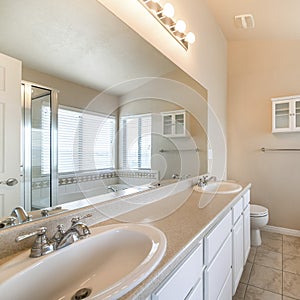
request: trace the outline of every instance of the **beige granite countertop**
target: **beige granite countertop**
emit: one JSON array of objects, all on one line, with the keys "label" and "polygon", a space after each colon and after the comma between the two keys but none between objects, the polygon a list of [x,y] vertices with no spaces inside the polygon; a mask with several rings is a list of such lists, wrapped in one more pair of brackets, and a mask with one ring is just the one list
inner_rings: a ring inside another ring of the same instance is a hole
[{"label": "beige granite countertop", "polygon": [[152,203],[132,212],[119,216],[117,220],[111,220],[101,223],[101,226],[118,222],[128,222],[147,223],[156,227],[166,234],[167,242],[167,247],[166,252],[162,260],[155,270],[139,285],[121,298],[122,300],[141,299],[146,299],[189,253],[199,242],[203,237],[231,208],[250,187],[252,185],[243,185],[243,189],[240,192],[232,194],[221,194],[211,195],[199,193],[195,191],[191,188],[174,195],[165,198],[155,203]]}]

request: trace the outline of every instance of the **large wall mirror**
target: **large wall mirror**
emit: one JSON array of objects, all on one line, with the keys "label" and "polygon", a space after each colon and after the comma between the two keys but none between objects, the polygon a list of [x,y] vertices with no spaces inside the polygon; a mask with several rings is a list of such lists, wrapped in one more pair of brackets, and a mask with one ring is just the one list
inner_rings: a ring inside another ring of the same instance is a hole
[{"label": "large wall mirror", "polygon": [[[68,202],[68,209],[72,209],[71,203],[86,198],[99,196],[103,201],[119,195],[124,190],[141,191],[207,172],[207,93],[206,89],[180,69],[121,21],[96,0],[52,0],[36,1],[2,0],[0,4],[1,17],[0,22],[0,52],[22,61],[22,90],[23,112],[22,151],[23,178],[20,183],[21,195],[21,204],[28,212],[51,207],[57,208],[57,213]],[[15,208],[8,206],[5,211],[6,217]]]}]

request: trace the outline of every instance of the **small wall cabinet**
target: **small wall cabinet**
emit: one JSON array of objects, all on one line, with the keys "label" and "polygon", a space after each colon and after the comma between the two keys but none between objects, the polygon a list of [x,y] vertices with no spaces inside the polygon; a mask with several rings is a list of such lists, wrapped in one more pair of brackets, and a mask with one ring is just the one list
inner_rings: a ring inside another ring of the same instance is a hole
[{"label": "small wall cabinet", "polygon": [[296,96],[275,98],[272,99],[272,133],[281,132],[300,132],[300,95]]},{"label": "small wall cabinet", "polygon": [[183,110],[176,110],[178,111],[164,112],[162,114],[162,132],[164,136],[173,137],[185,137],[186,135],[186,112]]}]

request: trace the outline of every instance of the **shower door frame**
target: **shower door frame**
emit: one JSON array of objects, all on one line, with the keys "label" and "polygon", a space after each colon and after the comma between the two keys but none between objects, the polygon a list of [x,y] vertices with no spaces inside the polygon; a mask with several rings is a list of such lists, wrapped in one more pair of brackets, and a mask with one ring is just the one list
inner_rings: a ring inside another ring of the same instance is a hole
[{"label": "shower door frame", "polygon": [[50,126],[50,206],[57,206],[58,177],[58,135],[57,131],[58,127],[58,90],[32,82],[22,80],[21,85],[23,118],[21,132],[21,143],[22,147],[21,149],[23,176],[23,182],[21,192],[24,196],[24,206],[27,212],[32,210],[31,202],[32,198],[32,177],[31,173],[32,161],[32,119],[31,121],[32,103],[31,92],[33,86],[38,88],[45,89],[50,91],[50,109],[51,113]]}]

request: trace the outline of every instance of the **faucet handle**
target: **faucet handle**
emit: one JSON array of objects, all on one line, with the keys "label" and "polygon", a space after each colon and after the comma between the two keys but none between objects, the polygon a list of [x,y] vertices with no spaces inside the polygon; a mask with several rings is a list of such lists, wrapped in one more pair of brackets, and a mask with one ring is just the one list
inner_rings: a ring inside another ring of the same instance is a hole
[{"label": "faucet handle", "polygon": [[46,235],[47,228],[46,227],[42,227],[37,230],[33,232],[23,235],[19,236],[14,240],[17,242],[21,241],[30,237],[37,235],[37,237],[31,249],[30,257],[39,257],[52,252],[54,251],[54,248],[53,243],[51,243],[48,239]]},{"label": "faucet handle", "polygon": [[19,242],[23,240],[31,237],[36,235],[41,236],[45,235],[45,234],[47,230],[47,228],[45,227],[40,227],[39,229],[33,232],[26,234],[18,236],[15,240],[17,242]]},{"label": "faucet handle", "polygon": [[60,244],[60,242],[64,237],[65,232],[64,227],[64,225],[63,224],[59,224],[58,226],[57,224],[57,230],[51,239],[51,241],[55,243],[55,245],[56,247],[59,242]]},{"label": "faucet handle", "polygon": [[7,217],[4,221],[7,225],[11,226],[16,225],[15,221],[16,223],[16,218],[12,216]]},{"label": "faucet handle", "polygon": [[77,223],[81,220],[87,218],[92,217],[92,214],[88,214],[86,215],[81,217],[77,216],[72,218],[71,221],[73,225]]}]

